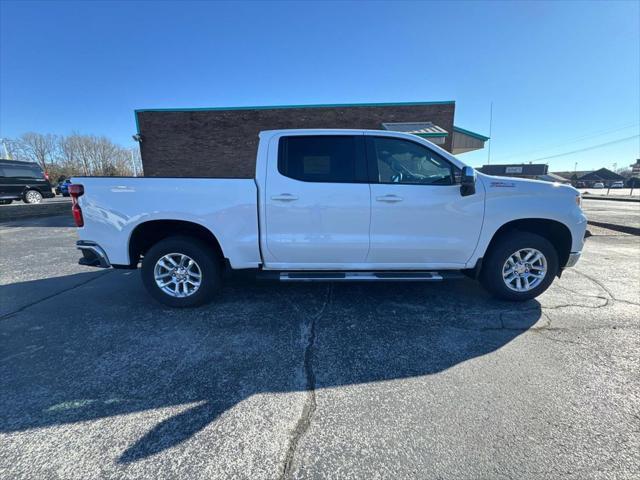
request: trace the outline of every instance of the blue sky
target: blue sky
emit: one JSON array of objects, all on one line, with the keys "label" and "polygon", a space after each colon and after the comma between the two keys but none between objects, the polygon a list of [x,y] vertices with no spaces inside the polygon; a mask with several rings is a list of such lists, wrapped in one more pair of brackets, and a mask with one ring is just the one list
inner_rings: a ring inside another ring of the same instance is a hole
[{"label": "blue sky", "polygon": [[[21,2],[0,1],[0,136],[12,137],[27,131],[104,134],[124,146],[132,146],[131,134],[135,132],[134,108],[153,108],[456,100],[456,125],[487,135],[489,131],[489,104],[493,102],[491,163],[530,161],[636,136],[626,141],[547,160],[553,170],[587,169],[630,165],[640,154],[640,2],[425,2],[245,3],[171,2]],[[460,155],[462,160],[478,167],[487,161],[487,150]]]}]

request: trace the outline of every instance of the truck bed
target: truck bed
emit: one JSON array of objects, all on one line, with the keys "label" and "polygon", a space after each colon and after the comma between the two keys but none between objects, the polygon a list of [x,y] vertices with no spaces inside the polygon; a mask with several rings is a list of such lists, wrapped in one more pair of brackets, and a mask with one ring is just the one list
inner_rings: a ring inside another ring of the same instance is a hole
[{"label": "truck bed", "polygon": [[79,239],[89,241],[99,240],[112,265],[128,265],[130,261],[128,249],[129,239],[134,229],[142,223],[155,220],[179,220],[195,222],[215,232],[225,257],[231,260],[233,268],[254,268],[259,264],[257,188],[254,179],[179,178],[92,177],[74,177],[71,182],[84,185],[84,195],[78,199],[83,213],[85,226],[79,229]]}]

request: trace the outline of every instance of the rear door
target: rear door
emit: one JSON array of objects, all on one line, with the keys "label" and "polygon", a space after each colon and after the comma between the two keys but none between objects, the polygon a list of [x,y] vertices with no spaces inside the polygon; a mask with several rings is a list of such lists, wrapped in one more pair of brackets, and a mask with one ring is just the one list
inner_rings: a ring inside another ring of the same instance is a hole
[{"label": "rear door", "polygon": [[273,138],[276,148],[269,149],[265,196],[266,250],[263,254],[266,268],[287,269],[338,269],[365,262],[369,246],[370,198],[366,161],[364,153],[364,136],[360,134],[328,134],[324,135],[286,135]]},{"label": "rear door", "polygon": [[372,203],[370,248],[367,263],[377,264],[378,268],[462,268],[474,251],[479,237],[484,215],[484,192],[479,188],[474,195],[462,196],[455,178],[459,178],[459,169],[440,155],[423,144],[406,139],[371,135],[367,134],[367,153],[371,175],[371,195]]}]

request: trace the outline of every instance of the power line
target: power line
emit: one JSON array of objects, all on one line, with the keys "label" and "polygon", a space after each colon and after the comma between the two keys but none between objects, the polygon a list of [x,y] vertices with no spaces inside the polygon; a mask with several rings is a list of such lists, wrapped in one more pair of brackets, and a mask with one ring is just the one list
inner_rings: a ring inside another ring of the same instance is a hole
[{"label": "power line", "polygon": [[635,138],[640,137],[640,134],[631,136],[599,144],[584,148],[558,154],[550,156],[544,157],[529,161],[531,163],[550,159],[557,158],[574,154],[595,149],[614,144],[625,142]]},{"label": "power line", "polygon": [[499,161],[503,161],[515,157],[521,157],[553,148],[572,144],[588,138],[596,137],[628,129],[639,125],[637,122],[620,127],[597,131],[593,133],[579,136],[560,143],[550,144],[534,150],[522,153],[513,154],[500,158]]}]

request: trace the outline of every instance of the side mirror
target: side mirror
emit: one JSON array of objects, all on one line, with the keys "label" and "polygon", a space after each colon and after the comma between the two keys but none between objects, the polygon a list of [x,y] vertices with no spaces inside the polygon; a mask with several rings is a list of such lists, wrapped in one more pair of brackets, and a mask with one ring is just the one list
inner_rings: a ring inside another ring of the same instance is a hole
[{"label": "side mirror", "polygon": [[461,180],[461,187],[460,191],[462,196],[466,196],[474,194],[476,191],[475,183],[476,185],[476,171],[472,167],[466,166],[462,169]]}]

